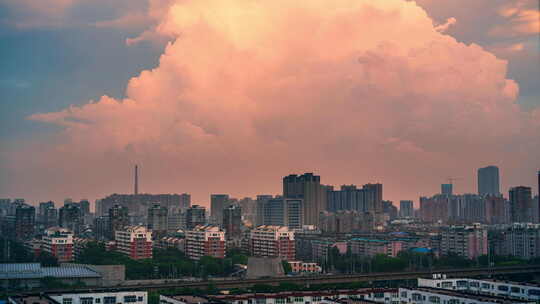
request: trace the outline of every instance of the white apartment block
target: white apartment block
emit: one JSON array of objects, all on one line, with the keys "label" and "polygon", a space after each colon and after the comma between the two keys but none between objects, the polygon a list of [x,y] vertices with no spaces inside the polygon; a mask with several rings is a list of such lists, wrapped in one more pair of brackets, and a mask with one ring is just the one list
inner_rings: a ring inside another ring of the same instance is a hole
[{"label": "white apartment block", "polygon": [[473,279],[465,278],[445,278],[444,275],[438,275],[438,278],[430,279],[418,278],[418,286],[421,287],[437,288],[450,290],[471,292],[472,293],[504,297],[509,297],[517,299],[532,301],[540,301],[540,286],[532,284],[519,283],[502,281]]},{"label": "white apartment block", "polygon": [[422,304],[501,304],[532,304],[536,301],[531,301],[491,296],[487,295],[463,293],[458,291],[450,290],[426,288],[427,287],[421,287],[417,288],[399,288],[399,303]]},{"label": "white apartment block", "polygon": [[235,295],[195,296],[186,296],[182,295],[174,296],[160,296],[160,304],[210,304],[215,303],[238,304],[331,304],[335,301],[349,299],[364,300],[381,303],[392,304],[399,304],[398,289],[359,289],[356,290],[308,291],[299,291],[272,293],[259,293],[255,294],[251,293]]},{"label": "white apartment block", "polygon": [[98,292],[94,293],[90,292],[80,293],[45,294],[50,298],[56,301],[60,304],[148,304],[148,297],[146,291],[124,291],[122,292]]}]

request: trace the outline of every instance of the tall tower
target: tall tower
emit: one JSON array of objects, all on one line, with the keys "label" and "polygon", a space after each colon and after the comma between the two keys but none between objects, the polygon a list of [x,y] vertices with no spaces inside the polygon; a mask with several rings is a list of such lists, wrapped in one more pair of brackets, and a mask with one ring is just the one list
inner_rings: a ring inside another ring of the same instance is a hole
[{"label": "tall tower", "polygon": [[533,213],[532,198],[532,192],[530,187],[520,186],[514,187],[509,190],[510,208],[511,222],[532,222],[534,219]]},{"label": "tall tower", "polygon": [[327,191],[328,187],[320,183],[320,176],[315,175],[312,173],[306,173],[302,175],[291,175],[283,177],[283,197],[286,199],[303,199],[303,215],[302,215],[304,224],[309,225],[319,225],[319,220],[320,212],[327,210]]},{"label": "tall tower", "polygon": [[135,165],[134,174],[135,172],[134,179],[134,194],[137,195],[138,193],[138,165]]},{"label": "tall tower", "polygon": [[479,168],[477,172],[478,184],[478,195],[487,195],[500,196],[500,185],[499,168],[496,166],[487,166],[489,167]]}]

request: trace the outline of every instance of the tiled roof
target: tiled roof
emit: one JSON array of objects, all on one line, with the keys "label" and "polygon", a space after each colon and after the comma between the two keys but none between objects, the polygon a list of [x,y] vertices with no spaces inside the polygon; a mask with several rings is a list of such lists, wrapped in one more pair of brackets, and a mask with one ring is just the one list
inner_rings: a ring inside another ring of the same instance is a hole
[{"label": "tiled roof", "polygon": [[38,263],[8,263],[4,264],[0,264],[0,279],[38,279],[46,277],[65,278],[98,278],[102,276],[100,274],[86,267],[81,266],[65,267],[43,267]]}]

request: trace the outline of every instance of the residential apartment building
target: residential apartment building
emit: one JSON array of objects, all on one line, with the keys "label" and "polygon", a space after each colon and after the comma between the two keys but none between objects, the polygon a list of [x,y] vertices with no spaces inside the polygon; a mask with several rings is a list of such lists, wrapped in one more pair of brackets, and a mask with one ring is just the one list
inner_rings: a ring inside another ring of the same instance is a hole
[{"label": "residential apartment building", "polygon": [[71,293],[48,293],[45,295],[60,304],[148,304],[148,296],[146,291],[114,291],[112,292],[93,292]]},{"label": "residential apartment building", "polygon": [[225,258],[225,232],[217,226],[211,225],[200,225],[186,231],[186,254],[190,259],[197,260],[204,256],[210,256],[218,258]]},{"label": "residential apartment building", "polygon": [[315,175],[312,173],[306,173],[302,175],[290,175],[283,178],[283,197],[287,199],[301,199],[303,202],[302,217],[305,225],[317,225],[319,221],[319,217],[321,212],[327,209],[327,192],[328,186],[322,185],[320,182],[320,176]]},{"label": "residential apartment building", "polygon": [[488,295],[465,293],[457,291],[423,287],[417,288],[399,288],[399,303],[428,304],[444,304],[442,303],[451,304],[476,304],[480,303],[485,304],[531,304],[535,302],[531,301],[498,297]]},{"label": "residential apartment building", "polygon": [[435,288],[459,291],[502,297],[507,297],[524,300],[533,301],[540,301],[540,286],[530,284],[505,281],[485,280],[466,278],[448,278],[444,275],[439,274],[435,274],[433,279],[418,278],[418,287],[424,287]]},{"label": "residential apartment building", "polygon": [[540,257],[540,224],[522,223],[513,223],[512,225],[500,230],[494,230],[492,233],[493,236],[490,240],[490,244],[493,248],[492,253],[496,255],[509,256],[509,255],[525,259],[530,259]]},{"label": "residential apartment building", "polygon": [[73,246],[73,232],[66,228],[57,227],[53,227],[45,230],[45,234],[42,238],[41,250],[48,253],[57,258],[58,262],[69,262],[74,259]]},{"label": "residential apartment building", "polygon": [[236,205],[231,205],[223,210],[223,217],[222,215],[223,221],[222,226],[226,232],[226,236],[227,240],[237,239],[241,237],[242,215],[242,208]]},{"label": "residential apartment building", "polygon": [[294,231],[289,230],[289,228],[285,226],[266,226],[262,225],[252,230],[250,236],[250,250],[252,255],[263,257],[279,257],[286,260],[295,260],[295,246]]},{"label": "residential apartment building", "polygon": [[441,229],[441,242],[440,249],[442,255],[447,255],[450,253],[454,253],[464,258],[473,259],[488,253],[488,234],[486,229],[479,225],[472,226],[455,226],[445,227]]},{"label": "residential apartment building", "polygon": [[152,239],[152,235],[151,231],[148,231],[146,227],[142,226],[127,226],[120,230],[117,230],[115,234],[116,248],[117,251],[126,255],[132,259],[138,260],[139,259],[151,259],[153,254],[152,253],[153,244]]},{"label": "residential apartment building", "polygon": [[158,239],[167,235],[168,229],[168,212],[167,208],[162,206],[158,204],[155,204],[148,209],[147,224],[147,228],[152,231],[152,235],[154,239]]},{"label": "residential apartment building", "polygon": [[29,239],[34,236],[35,216],[35,208],[29,205],[23,204],[16,207],[15,211],[14,232],[16,238],[24,240],[25,239]]},{"label": "residential apartment building", "polygon": [[186,220],[185,218],[186,225],[185,225],[187,230],[190,230],[194,228],[199,225],[205,225],[206,223],[206,211],[204,207],[198,205],[194,205],[192,206],[186,210]]},{"label": "residential apartment building", "polygon": [[286,226],[290,229],[300,229],[303,225],[303,204],[301,199],[286,199],[281,197],[277,197],[272,199],[266,200],[262,206],[263,210],[263,224],[269,226]]},{"label": "residential apartment building", "polygon": [[363,256],[367,256],[371,257],[378,254],[382,254],[393,257],[396,257],[400,251],[404,250],[403,242],[399,241],[386,240],[367,238],[352,238],[349,242],[350,250],[352,254]]}]

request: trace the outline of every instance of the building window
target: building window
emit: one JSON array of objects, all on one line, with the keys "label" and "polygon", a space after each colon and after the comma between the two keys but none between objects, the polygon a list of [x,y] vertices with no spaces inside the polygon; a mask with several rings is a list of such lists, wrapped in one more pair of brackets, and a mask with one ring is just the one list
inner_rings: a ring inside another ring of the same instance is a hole
[{"label": "building window", "polygon": [[132,303],[137,302],[137,297],[134,295],[130,295],[128,296],[124,296],[124,302],[127,303]]},{"label": "building window", "polygon": [[452,282],[448,281],[444,281],[446,282],[442,282],[442,288],[451,288],[452,286]]},{"label": "building window", "polygon": [[143,297],[141,296],[139,296],[137,300],[140,302],[144,301],[143,300]]},{"label": "building window", "polygon": [[72,304],[73,302],[72,298],[63,298],[62,303],[63,304]]},{"label": "building window", "polygon": [[95,300],[91,297],[81,297],[80,299],[80,303],[83,304],[93,304],[93,300]]},{"label": "building window", "polygon": [[95,298],[95,303],[101,303],[101,299],[99,298]]},{"label": "building window", "polygon": [[518,287],[511,287],[511,292],[514,293],[520,293],[520,288]]},{"label": "building window", "polygon": [[464,280],[461,280],[456,282],[457,283],[457,287],[466,287],[468,284],[468,282]]},{"label": "building window", "polygon": [[112,296],[114,297],[104,297],[104,304],[116,304],[116,297]]},{"label": "building window", "polygon": [[434,303],[440,303],[440,298],[436,296],[431,296],[428,298],[429,302]]},{"label": "building window", "polygon": [[508,286],[503,285],[499,285],[497,289],[500,291],[507,291],[509,290]]}]

